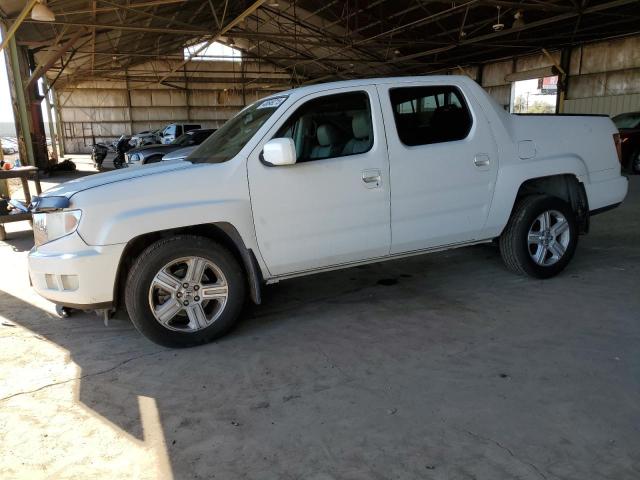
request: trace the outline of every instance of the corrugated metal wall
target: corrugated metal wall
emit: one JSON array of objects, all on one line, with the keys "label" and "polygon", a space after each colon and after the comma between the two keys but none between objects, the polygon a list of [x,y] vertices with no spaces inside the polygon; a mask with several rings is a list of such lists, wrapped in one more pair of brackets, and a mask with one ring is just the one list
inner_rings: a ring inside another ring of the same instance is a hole
[{"label": "corrugated metal wall", "polygon": [[572,50],[568,86],[567,98],[565,102],[565,111],[569,113],[599,113],[613,115],[620,113],[632,111],[640,111],[640,36],[595,43],[578,47]]},{"label": "corrugated metal wall", "polygon": [[[291,82],[289,74],[270,65],[247,62],[242,66],[237,62],[209,61],[194,61],[177,71],[186,79],[176,88],[157,84],[158,71],[166,71],[177,64],[150,62],[127,71],[128,81],[88,81],[67,89],[58,89],[57,93],[67,151],[71,153],[88,153],[94,142],[109,142],[123,134],[130,134],[142,131],[159,129],[170,123],[176,122],[197,123],[205,127],[219,127],[245,105],[278,90],[288,89]],[[242,77],[245,82],[244,96],[242,89]]]},{"label": "corrugated metal wall", "polygon": [[[172,122],[198,123],[205,127],[218,127],[245,105],[274,91],[287,89],[292,83],[289,73],[267,64],[246,61],[243,66],[236,62],[204,61],[190,62],[179,71],[185,76],[178,89],[157,84],[158,73],[176,65],[168,61],[145,63],[127,71],[128,81],[89,81],[68,89],[61,89],[57,91],[67,151],[71,153],[88,152],[94,141],[111,141],[123,133],[130,134],[146,130],[158,129]],[[629,111],[640,111],[640,35],[575,47],[571,52],[567,94],[563,110],[568,113],[602,113],[612,115]],[[482,65],[482,85],[502,105],[508,108],[511,100],[511,83],[506,80],[507,75],[551,66],[555,63],[545,54],[541,53]],[[480,68],[468,66],[463,72],[476,79],[480,76]],[[551,52],[553,59],[560,63],[560,52]],[[243,100],[242,77],[246,86]],[[450,73],[462,73],[459,68]]]},{"label": "corrugated metal wall", "polygon": [[[571,51],[567,93],[564,104],[564,113],[606,114],[611,115],[632,111],[640,111],[640,35],[574,47]],[[506,80],[506,76],[513,73],[524,72],[554,65],[547,55],[537,54],[484,65],[482,73],[482,85],[501,105],[508,106],[511,99],[511,83]],[[552,52],[551,56],[560,64],[560,52]]]}]

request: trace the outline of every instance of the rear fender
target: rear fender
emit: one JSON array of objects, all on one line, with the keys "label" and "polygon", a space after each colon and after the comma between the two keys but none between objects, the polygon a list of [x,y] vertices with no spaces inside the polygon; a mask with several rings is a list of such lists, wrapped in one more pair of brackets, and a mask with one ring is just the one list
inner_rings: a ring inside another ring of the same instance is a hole
[{"label": "rear fender", "polygon": [[564,156],[514,162],[500,167],[496,182],[493,199],[483,234],[485,238],[497,237],[507,224],[517,197],[518,192],[522,184],[529,180],[558,175],[573,175],[582,183],[588,180],[588,170],[583,160],[576,156]]}]

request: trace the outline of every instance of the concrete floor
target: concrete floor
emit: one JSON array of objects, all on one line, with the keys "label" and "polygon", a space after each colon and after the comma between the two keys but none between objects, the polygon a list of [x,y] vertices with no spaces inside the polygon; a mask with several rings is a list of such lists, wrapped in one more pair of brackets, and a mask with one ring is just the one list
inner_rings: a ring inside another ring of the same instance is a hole
[{"label": "concrete floor", "polygon": [[591,234],[582,238],[575,258],[563,275],[543,282],[511,275],[503,266],[495,248],[486,245],[288,281],[266,289],[264,306],[249,309],[238,330],[216,344],[180,351],[162,349],[141,337],[126,319],[115,319],[106,329],[96,315],[82,314],[65,320],[55,317],[53,305],[37,297],[29,288],[25,256],[33,241],[25,223],[10,225],[8,242],[0,243],[0,478],[18,478],[339,479],[640,479],[640,221],[640,176],[632,179],[630,196],[623,207],[593,219]]}]

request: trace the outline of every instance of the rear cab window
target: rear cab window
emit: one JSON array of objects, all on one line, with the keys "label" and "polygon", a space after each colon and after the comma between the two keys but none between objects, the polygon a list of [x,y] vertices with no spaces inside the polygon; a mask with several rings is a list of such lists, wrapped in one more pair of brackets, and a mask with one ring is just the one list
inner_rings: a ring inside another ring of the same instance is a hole
[{"label": "rear cab window", "polygon": [[472,116],[462,94],[458,88],[453,86],[417,86],[409,87],[392,88],[389,92],[394,118],[396,130],[402,143],[408,146],[414,146],[461,140],[467,137],[472,127]]}]

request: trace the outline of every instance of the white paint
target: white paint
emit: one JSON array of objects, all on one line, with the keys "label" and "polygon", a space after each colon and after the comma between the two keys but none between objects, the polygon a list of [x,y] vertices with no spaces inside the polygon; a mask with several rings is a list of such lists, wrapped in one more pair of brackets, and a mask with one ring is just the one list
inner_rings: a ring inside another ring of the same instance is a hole
[{"label": "white paint", "polygon": [[[246,246],[254,252],[264,278],[270,282],[289,276],[303,275],[356,263],[365,263],[430,249],[451,248],[463,243],[487,240],[499,235],[507,222],[520,184],[529,179],[559,174],[573,174],[584,184],[591,210],[623,201],[627,191],[627,180],[621,176],[612,136],[617,131],[608,117],[513,116],[503,111],[479,86],[465,76],[439,76],[358,80],[305,87],[284,93],[288,98],[231,160],[216,164],[192,164],[188,162],[169,162],[95,176],[65,184],[47,193],[71,197],[71,208],[84,211],[77,233],[40,247],[30,253],[30,269],[35,289],[42,295],[60,303],[84,304],[112,300],[115,270],[127,242],[146,233],[204,223],[227,222],[235,226]],[[258,160],[262,148],[299,105],[318,96],[354,90],[367,92],[371,103],[374,138],[373,148],[367,153],[278,167],[267,167]],[[475,122],[467,140],[409,148],[399,145],[387,93],[389,87],[405,85],[452,85],[464,92]],[[76,292],[58,292],[55,296],[42,288],[44,273],[79,275],[80,287]],[[529,140],[536,144],[535,157],[519,159],[518,143]],[[379,185],[372,189],[363,184],[363,172],[379,171]],[[479,153],[491,159],[487,168],[475,168],[474,159]]]}]

